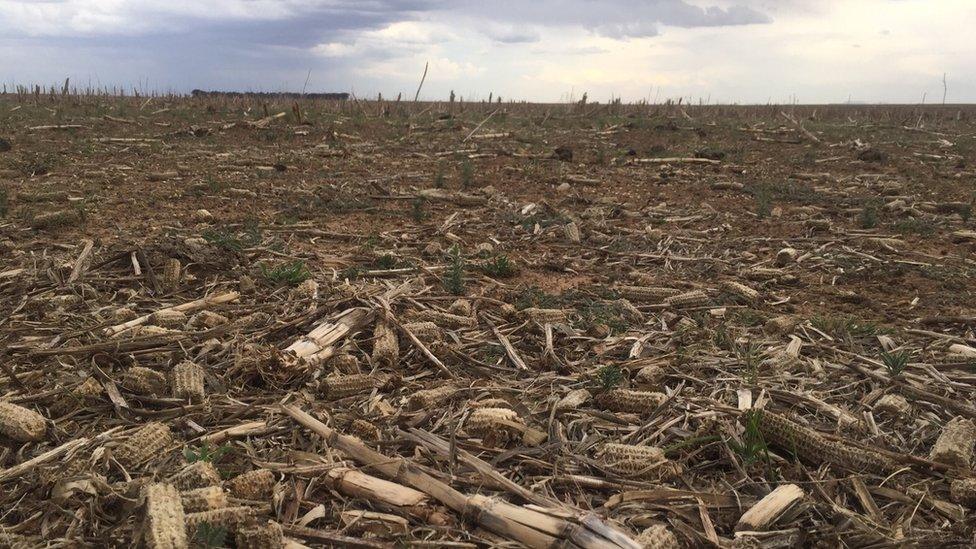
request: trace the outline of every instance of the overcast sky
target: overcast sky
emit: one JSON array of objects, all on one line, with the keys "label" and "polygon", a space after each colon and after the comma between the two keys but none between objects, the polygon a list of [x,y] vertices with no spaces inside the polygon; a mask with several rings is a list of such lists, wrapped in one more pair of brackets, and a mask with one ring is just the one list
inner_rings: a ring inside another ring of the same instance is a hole
[{"label": "overcast sky", "polygon": [[70,76],[75,85],[118,85],[158,90],[225,89],[265,91],[301,91],[308,74],[308,91],[351,91],[361,97],[404,95],[412,98],[426,61],[431,63],[422,98],[445,98],[451,89],[465,98],[480,99],[493,92],[507,98],[560,102],[587,92],[592,100],[683,97],[721,102],[909,102],[941,103],[943,73],[948,73],[948,102],[976,102],[976,0],[360,0],[0,0],[0,82],[52,84]]}]

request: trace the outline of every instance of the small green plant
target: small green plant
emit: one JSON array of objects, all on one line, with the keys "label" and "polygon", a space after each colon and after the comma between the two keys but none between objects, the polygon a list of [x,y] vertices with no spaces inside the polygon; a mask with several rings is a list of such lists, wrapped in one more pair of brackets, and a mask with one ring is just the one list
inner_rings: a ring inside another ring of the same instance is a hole
[{"label": "small green plant", "polygon": [[217,247],[234,252],[240,252],[247,248],[257,245],[261,242],[261,233],[256,224],[251,224],[244,232],[239,234],[226,228],[217,227],[213,229],[208,229],[202,233],[202,237],[209,243]]},{"label": "small green plant", "polygon": [[205,441],[200,447],[196,448],[188,447],[184,449],[184,456],[187,462],[191,463],[200,461],[214,463],[231,450],[231,447],[227,445],[222,445],[216,448],[212,447]]},{"label": "small green plant", "polygon": [[859,224],[862,229],[874,229],[878,224],[878,205],[874,202],[870,202],[865,204],[859,215]]},{"label": "small green plant", "polygon": [[599,388],[600,389],[605,391],[613,389],[619,386],[623,380],[624,375],[621,369],[615,365],[605,365],[598,369],[596,373],[596,382]]},{"label": "small green plant", "polygon": [[473,166],[469,160],[465,159],[461,164],[460,181],[460,185],[461,189],[466,190],[470,188],[473,184],[474,175],[473,170]]},{"label": "small green plant", "polygon": [[523,286],[519,291],[515,301],[515,307],[520,310],[532,307],[549,308],[557,306],[557,298],[546,293],[541,289],[536,286]]},{"label": "small green plant", "polygon": [[756,214],[759,219],[763,219],[768,217],[771,215],[773,202],[771,193],[764,186],[755,188],[753,192],[756,203]]},{"label": "small green plant", "polygon": [[750,384],[755,385],[758,380],[760,360],[760,350],[754,343],[736,347],[736,353],[742,364],[745,374],[741,377]]},{"label": "small green plant", "polygon": [[411,216],[415,222],[420,223],[424,221],[427,217],[426,206],[426,200],[423,196],[419,196],[412,201]]},{"label": "small green plant", "polygon": [[8,190],[5,188],[0,188],[0,218],[4,217],[7,215],[9,207],[9,199]]},{"label": "small green plant", "polygon": [[441,283],[447,291],[454,295],[463,295],[465,287],[464,273],[465,267],[465,261],[459,246],[456,244],[449,250],[449,262]]},{"label": "small green plant", "polygon": [[433,183],[435,188],[441,189],[445,187],[446,181],[444,172],[444,168],[442,164],[438,164]]},{"label": "small green plant", "polygon": [[934,233],[935,229],[930,221],[921,219],[914,218],[910,219],[906,219],[898,222],[893,226],[895,231],[902,234],[907,234],[930,235]]},{"label": "small green plant", "polygon": [[584,328],[589,329],[598,325],[603,325],[610,329],[613,333],[620,333],[627,329],[628,324],[624,319],[624,312],[618,304],[614,303],[609,303],[604,301],[585,298],[575,308],[581,324]]},{"label": "small green plant", "polygon": [[338,273],[339,280],[354,280],[362,276],[367,270],[359,266],[350,266],[344,269]]},{"label": "small green plant", "polygon": [[491,257],[477,266],[478,268],[487,275],[497,278],[509,278],[517,274],[517,267],[506,255],[500,254]]},{"label": "small green plant", "polygon": [[769,458],[768,448],[761,431],[760,426],[762,410],[752,410],[746,413],[744,426],[745,428],[742,439],[742,443],[732,440],[728,441],[730,447],[742,460],[745,465],[751,465],[758,462],[768,462]]},{"label": "small green plant", "polygon": [[299,260],[283,264],[270,268],[261,263],[261,268],[262,276],[270,282],[277,284],[282,284],[290,286],[295,286],[310,278],[311,274],[304,262]]},{"label": "small green plant", "polygon": [[202,522],[197,527],[194,537],[194,542],[207,549],[213,549],[225,546],[227,534],[227,529],[220,526],[214,526],[207,522]]},{"label": "small green plant", "polygon": [[903,372],[908,365],[911,355],[907,350],[901,350],[903,351],[891,352],[884,351],[880,355],[881,361],[892,377],[897,377]]}]

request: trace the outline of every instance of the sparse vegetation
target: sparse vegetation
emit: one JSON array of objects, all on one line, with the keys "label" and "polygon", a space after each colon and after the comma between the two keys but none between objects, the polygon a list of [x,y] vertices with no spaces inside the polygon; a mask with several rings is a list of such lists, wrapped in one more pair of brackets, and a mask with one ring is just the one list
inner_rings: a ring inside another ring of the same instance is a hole
[{"label": "sparse vegetation", "polygon": [[463,295],[465,290],[465,261],[459,245],[455,244],[450,250],[448,264],[442,279],[442,283],[444,287],[450,294],[457,295]]},{"label": "sparse vegetation", "polygon": [[304,262],[299,260],[281,264],[269,268],[266,264],[261,264],[261,272],[263,277],[273,284],[280,285],[295,286],[312,277],[311,273],[307,268]]}]

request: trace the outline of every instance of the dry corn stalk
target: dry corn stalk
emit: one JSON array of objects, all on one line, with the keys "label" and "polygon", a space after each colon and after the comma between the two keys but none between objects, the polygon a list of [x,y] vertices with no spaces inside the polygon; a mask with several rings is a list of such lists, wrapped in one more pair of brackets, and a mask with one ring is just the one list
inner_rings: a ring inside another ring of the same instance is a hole
[{"label": "dry corn stalk", "polygon": [[121,384],[124,388],[136,394],[145,395],[156,395],[163,394],[166,390],[167,383],[165,375],[149,368],[136,366],[129,369],[122,375]]},{"label": "dry corn stalk", "polygon": [[204,371],[202,367],[190,361],[184,361],[174,367],[172,372],[173,380],[172,390],[174,398],[184,399],[193,402],[199,402],[203,400],[205,395],[204,380]]},{"label": "dry corn stalk", "polygon": [[160,280],[163,289],[168,292],[173,292],[178,288],[181,281],[181,274],[182,266],[180,260],[175,258],[171,258],[166,260]]},{"label": "dry corn stalk", "polygon": [[665,287],[643,286],[635,286],[621,285],[613,288],[623,298],[640,303],[659,303],[668,298],[682,293],[677,289]]},{"label": "dry corn stalk", "polygon": [[667,525],[663,524],[654,524],[642,531],[636,539],[637,543],[641,545],[642,549],[680,549],[681,545],[675,535]]},{"label": "dry corn stalk", "polygon": [[[184,313],[203,309],[213,305],[228,303],[235,301],[239,298],[238,292],[224,292],[226,293],[218,294],[165,309],[161,309],[154,314],[168,310],[176,310]],[[152,316],[152,314],[139,317],[117,325],[106,328],[103,333],[107,336],[113,336],[147,323]]]},{"label": "dry corn stalk", "polygon": [[113,454],[116,460],[126,468],[133,468],[153,458],[159,458],[162,451],[173,442],[172,436],[169,427],[161,423],[153,422],[145,425],[134,432],[120,446],[116,448]]},{"label": "dry corn stalk", "polygon": [[649,479],[664,478],[672,476],[678,472],[679,468],[678,464],[669,461],[662,449],[655,447],[613,443],[606,443],[600,449],[600,457],[602,465],[608,470],[618,475],[638,479]]},{"label": "dry corn stalk", "polygon": [[180,495],[183,507],[186,512],[200,512],[229,506],[227,494],[220,486],[207,486],[201,488],[180,492]]},{"label": "dry corn stalk", "polygon": [[156,483],[145,487],[145,539],[147,547],[151,549],[180,549],[188,547],[186,532],[184,524],[185,515],[180,496],[175,487],[168,484]]},{"label": "dry corn stalk", "polygon": [[639,414],[644,414],[652,412],[666,401],[668,397],[664,393],[623,389],[618,388],[602,392],[594,399],[597,405],[609,411]]},{"label": "dry corn stalk", "polygon": [[667,306],[678,309],[685,308],[701,307],[711,304],[707,294],[700,290],[694,290],[686,292],[668,297],[663,301]]},{"label": "dry corn stalk", "polygon": [[180,490],[189,490],[211,486],[216,486],[220,484],[221,480],[219,473],[211,462],[207,461],[196,461],[186,466],[182,470],[171,476],[168,480]]},{"label": "dry corn stalk", "polygon": [[857,471],[884,473],[892,468],[892,462],[878,453],[828,440],[815,431],[777,414],[763,410],[753,410],[742,415],[744,422],[755,421],[766,443],[791,452],[799,458],[817,463],[826,462]]},{"label": "dry corn stalk", "polygon": [[373,364],[386,367],[391,367],[395,365],[399,357],[399,345],[396,333],[387,322],[377,322],[374,329],[374,343],[372,355]]},{"label": "dry corn stalk", "polygon": [[238,549],[282,549],[285,545],[283,531],[281,525],[270,520],[263,524],[258,524],[243,526],[239,527],[236,533],[236,545]]},{"label": "dry corn stalk", "polygon": [[976,425],[972,420],[957,416],[946,424],[931,451],[930,458],[931,460],[966,469],[970,468],[973,456],[974,446],[976,442]]},{"label": "dry corn stalk", "polygon": [[350,374],[352,375],[330,376],[322,379],[321,384],[321,389],[324,396],[329,399],[334,400],[369,392],[374,389],[384,387],[389,380],[388,376],[381,374]]},{"label": "dry corn stalk", "polygon": [[258,469],[242,474],[232,479],[227,482],[227,487],[231,494],[237,498],[251,500],[265,500],[270,499],[274,488],[275,482],[274,474],[269,469]]},{"label": "dry corn stalk", "polygon": [[46,433],[46,422],[44,417],[34,411],[12,403],[0,401],[0,434],[18,442],[42,441]]},{"label": "dry corn stalk", "polygon": [[952,501],[970,508],[976,508],[976,478],[966,478],[964,479],[957,479],[952,481],[950,487],[950,497]]},{"label": "dry corn stalk", "polygon": [[435,388],[421,390],[414,393],[409,397],[408,405],[411,410],[418,410],[431,408],[437,406],[443,406],[457,395],[461,390],[453,385],[443,385]]}]

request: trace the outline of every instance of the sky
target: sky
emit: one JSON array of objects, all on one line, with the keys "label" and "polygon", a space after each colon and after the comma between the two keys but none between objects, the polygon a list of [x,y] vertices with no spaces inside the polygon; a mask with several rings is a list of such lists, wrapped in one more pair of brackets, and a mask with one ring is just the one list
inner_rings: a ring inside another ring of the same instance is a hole
[{"label": "sky", "polygon": [[481,100],[492,94],[508,99],[551,102],[577,100],[585,92],[591,101],[681,98],[712,103],[942,103],[946,74],[947,102],[976,103],[976,0],[359,0],[0,0],[0,82],[8,84],[56,84],[69,77],[75,86],[123,86],[127,89],[186,92],[193,89],[262,91],[348,91],[365,98],[403,96],[412,100],[426,62],[430,67],[420,98],[445,99],[452,90],[464,99]]}]

